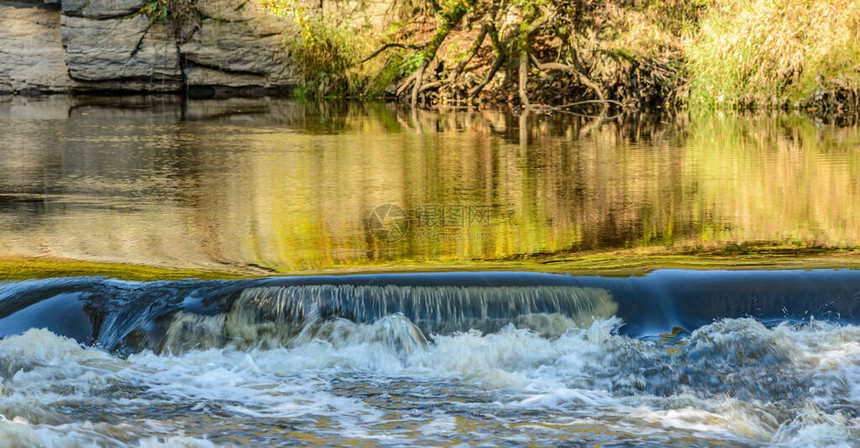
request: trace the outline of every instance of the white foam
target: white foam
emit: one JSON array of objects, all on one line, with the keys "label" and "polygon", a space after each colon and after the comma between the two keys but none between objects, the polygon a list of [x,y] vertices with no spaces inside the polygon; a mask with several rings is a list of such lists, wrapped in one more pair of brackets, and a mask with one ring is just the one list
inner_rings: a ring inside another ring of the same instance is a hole
[{"label": "white foam", "polygon": [[[57,405],[112,410],[191,407],[191,412],[210,412],[251,421],[281,420],[306,422],[305,431],[323,431],[320,441],[337,433],[345,439],[409,445],[416,436],[437,445],[462,432],[456,412],[490,415],[479,435],[485,439],[527,440],[522,433],[493,433],[507,427],[541,426],[547,419],[558,424],[539,434],[554,434],[586,414],[592,423],[658,441],[683,436],[786,446],[849,446],[860,437],[860,420],[848,410],[860,407],[860,328],[816,322],[800,327],[786,324],[769,329],[750,319],[723,320],[695,331],[688,345],[675,347],[682,355],[671,355],[659,344],[613,335],[618,319],[596,321],[587,329],[569,328],[560,337],[546,338],[537,333],[511,325],[494,334],[474,332],[435,337],[429,344],[413,334],[414,328],[401,316],[391,316],[372,325],[360,325],[342,320],[318,325],[290,347],[242,350],[233,346],[160,355],[148,351],[122,359],[38,329],[0,341],[0,436],[21,446],[90,446],[211,447],[204,428],[195,427],[191,433],[186,421],[121,419],[117,424],[90,423],[72,411],[61,412]],[[707,381],[650,393],[661,373],[709,368],[693,355],[741,369],[735,376],[762,370],[754,363],[770,355],[783,375],[791,375],[808,390],[795,402],[772,403],[730,396],[737,391],[706,393]],[[393,417],[373,400],[402,405],[413,410]],[[391,380],[421,388],[419,395],[387,385]],[[391,418],[406,422],[401,430],[391,427]],[[104,392],[117,389],[130,391],[115,397]],[[456,389],[459,399],[452,402],[446,394]]]}]

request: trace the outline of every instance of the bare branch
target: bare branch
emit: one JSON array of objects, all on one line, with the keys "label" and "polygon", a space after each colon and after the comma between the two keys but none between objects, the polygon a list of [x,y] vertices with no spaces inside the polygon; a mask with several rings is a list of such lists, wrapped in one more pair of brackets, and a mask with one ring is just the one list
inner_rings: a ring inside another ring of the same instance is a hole
[{"label": "bare branch", "polygon": [[542,63],[533,55],[530,56],[535,66],[544,71],[558,70],[577,77],[581,83],[590,89],[595,92],[595,93],[601,101],[605,101],[606,99],[602,89],[592,80],[572,67],[568,65],[556,62],[552,62]]},{"label": "bare branch", "polygon": [[456,4],[448,11],[441,12],[442,22],[434,35],[428,43],[423,53],[423,57],[416,76],[416,81],[413,87],[411,98],[411,106],[414,107],[418,104],[418,98],[423,80],[424,73],[430,61],[434,59],[437,52],[440,47],[452,30],[459,24],[462,19],[474,4],[476,0],[466,0],[461,4]]},{"label": "bare branch", "polygon": [[398,48],[414,50],[423,50],[423,46],[408,44],[393,43],[389,43],[384,45],[375,51],[370,55],[360,61],[360,63],[364,63],[372,59],[380,54],[384,51],[390,48]]},{"label": "bare branch", "polygon": [[476,38],[469,50],[468,54],[460,61],[452,72],[448,79],[449,83],[455,82],[467,65],[473,58],[479,50],[483,43],[489,30],[489,25],[485,24]]}]

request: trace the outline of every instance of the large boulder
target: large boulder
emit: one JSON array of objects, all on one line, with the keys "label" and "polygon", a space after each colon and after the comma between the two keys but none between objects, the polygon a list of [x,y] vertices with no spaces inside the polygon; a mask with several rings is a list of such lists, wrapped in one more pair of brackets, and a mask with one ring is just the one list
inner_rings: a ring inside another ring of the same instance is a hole
[{"label": "large boulder", "polygon": [[289,59],[282,42],[284,33],[289,31],[289,22],[267,13],[258,2],[246,2],[234,0],[212,0],[200,4],[202,19],[197,29],[180,46],[180,51],[186,63],[185,70],[187,85],[192,88],[201,86],[220,87],[257,87],[277,90],[293,86],[299,81],[299,75],[294,63]]},{"label": "large boulder", "polygon": [[138,12],[145,6],[147,0],[62,0],[62,13],[67,16],[76,17],[84,17],[96,19],[104,19],[128,16]]},{"label": "large boulder", "polygon": [[47,5],[40,0],[34,1],[0,1],[0,92],[61,92],[67,90],[70,82],[65,64],[60,32],[60,11],[58,5]]},{"label": "large boulder", "polygon": [[172,25],[154,22],[146,15],[138,14],[132,16],[105,20],[67,16],[62,17],[62,41],[66,51],[66,61],[75,89],[90,90],[176,91],[183,87],[183,78]]},{"label": "large boulder", "polygon": [[0,92],[128,91],[151,92],[168,92],[199,88],[226,88],[239,90],[227,93],[266,92],[289,89],[299,81],[298,69],[285,50],[282,41],[284,33],[296,33],[290,27],[291,21],[269,14],[258,1],[238,0],[208,0],[198,2],[201,16],[189,18],[181,29],[148,16],[143,12],[148,0],[0,0]]}]

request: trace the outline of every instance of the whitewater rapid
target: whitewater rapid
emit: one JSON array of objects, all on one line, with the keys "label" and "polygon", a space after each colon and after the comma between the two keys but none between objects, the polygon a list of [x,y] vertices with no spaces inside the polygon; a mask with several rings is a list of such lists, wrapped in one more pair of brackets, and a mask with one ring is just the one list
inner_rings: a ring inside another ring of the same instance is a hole
[{"label": "whitewater rapid", "polygon": [[[123,356],[36,328],[0,340],[0,438],[4,446],[97,447],[182,447],[333,445],[433,446],[588,446],[593,444],[651,446],[720,446],[856,447],[860,431],[860,326],[816,321],[767,325],[750,318],[722,319],[694,330],[645,339],[618,334],[624,323],[616,317],[598,319],[586,325],[570,320],[561,335],[548,335],[512,322],[493,332],[470,331],[425,335],[403,314],[395,313],[365,324],[340,318],[307,324],[288,344],[277,346],[237,343],[156,353],[149,349]],[[560,320],[543,319],[557,329]]]}]

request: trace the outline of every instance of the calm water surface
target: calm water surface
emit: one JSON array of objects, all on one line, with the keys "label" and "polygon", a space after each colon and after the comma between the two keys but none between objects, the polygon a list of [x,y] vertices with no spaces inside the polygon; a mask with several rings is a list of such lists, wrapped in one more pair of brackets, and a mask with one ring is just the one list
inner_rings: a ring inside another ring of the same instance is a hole
[{"label": "calm water surface", "polygon": [[0,98],[0,256],[58,256],[84,260],[182,267],[261,267],[288,270],[374,263],[399,264],[425,260],[448,261],[504,258],[571,251],[637,248],[709,248],[744,242],[845,247],[860,245],[860,129],[829,127],[795,116],[747,118],[731,116],[598,122],[572,117],[521,117],[502,112],[412,113],[381,104],[299,104],[284,99],[182,100],[171,98],[88,99],[63,97],[33,98]]}]

